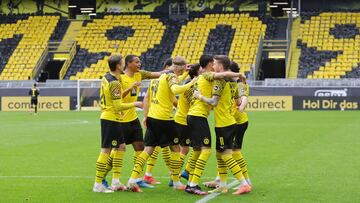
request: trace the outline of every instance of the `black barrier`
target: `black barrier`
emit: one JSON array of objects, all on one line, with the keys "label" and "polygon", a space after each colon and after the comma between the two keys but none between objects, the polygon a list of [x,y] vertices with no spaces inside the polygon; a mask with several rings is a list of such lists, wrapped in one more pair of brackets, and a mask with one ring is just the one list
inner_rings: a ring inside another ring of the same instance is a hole
[{"label": "black barrier", "polygon": [[294,96],[293,99],[293,110],[359,110],[360,108],[360,97],[302,97]]}]

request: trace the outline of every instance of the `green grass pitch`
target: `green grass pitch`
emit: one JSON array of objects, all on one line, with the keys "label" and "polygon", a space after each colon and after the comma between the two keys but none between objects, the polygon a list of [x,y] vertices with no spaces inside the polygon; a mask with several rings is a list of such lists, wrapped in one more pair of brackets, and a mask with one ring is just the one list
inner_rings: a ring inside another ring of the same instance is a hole
[{"label": "green grass pitch", "polygon": [[[243,153],[247,160],[254,187],[252,193],[241,196],[235,196],[230,193],[220,195],[209,202],[355,202],[360,202],[359,192],[360,188],[360,112],[340,111],[315,111],[299,112],[250,112],[250,126],[245,137]],[[165,202],[169,203],[178,202],[195,202],[203,197],[190,195],[180,191],[175,191],[167,186],[167,171],[160,157],[157,162],[153,174],[163,183],[154,189],[144,189],[144,193],[118,192],[111,194],[98,194],[91,191],[93,185],[95,170],[95,162],[99,152],[100,135],[99,112],[41,112],[36,117],[24,112],[11,113],[7,112],[0,112],[0,202],[137,202]],[[122,182],[126,183],[133,165],[132,161],[133,149],[128,145],[121,178]],[[208,180],[216,174],[215,150],[207,165],[202,181]],[[211,115],[209,119],[211,124],[213,119]]]}]

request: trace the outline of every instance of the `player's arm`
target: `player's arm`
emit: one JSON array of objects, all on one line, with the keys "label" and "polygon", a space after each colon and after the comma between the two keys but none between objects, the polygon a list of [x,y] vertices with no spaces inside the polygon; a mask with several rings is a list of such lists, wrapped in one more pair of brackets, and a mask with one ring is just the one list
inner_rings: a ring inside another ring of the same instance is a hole
[{"label": "player's arm", "polygon": [[248,100],[247,96],[242,96],[239,100],[240,104],[238,109],[240,112],[244,112],[245,109],[247,105],[248,101]]},{"label": "player's arm", "polygon": [[143,116],[144,114],[143,123],[144,127],[147,127],[146,123],[147,117],[149,110],[150,104],[149,89],[148,89],[144,97],[143,102]]},{"label": "player's arm", "polygon": [[171,72],[171,70],[165,70],[157,72],[153,72],[142,70],[139,71],[142,77],[142,80],[149,79],[154,79],[159,78],[162,74]]},{"label": "player's arm", "polygon": [[168,77],[168,81],[171,91],[176,95],[183,93],[187,90],[191,88],[191,87],[194,83],[196,79],[196,78],[193,79],[188,83],[184,85],[178,85],[179,81],[176,77],[175,75],[169,75]]},{"label": "player's arm", "polygon": [[194,97],[197,98],[202,101],[212,106],[216,106],[218,103],[220,97],[216,95],[213,95],[212,98],[208,98],[202,95],[201,94],[199,91],[195,90],[194,93]]},{"label": "player's arm", "polygon": [[176,109],[177,108],[178,102],[178,100],[175,96],[173,99],[173,105]]},{"label": "player's arm", "polygon": [[238,78],[245,79],[246,77],[241,73],[237,73],[229,71],[224,71],[226,72],[214,73],[214,79],[227,79]]},{"label": "player's arm", "polygon": [[245,109],[248,102],[247,87],[246,85],[242,85],[238,86],[236,93],[238,98],[239,98],[238,111],[243,112],[244,112]]},{"label": "player's arm", "polygon": [[196,90],[194,92],[194,97],[199,99],[204,102],[212,106],[216,106],[217,105],[225,87],[226,83],[224,80],[216,80],[214,86],[213,90],[214,88],[213,96],[210,98],[204,97],[206,96],[201,95],[201,92]]},{"label": "player's arm", "polygon": [[122,96],[123,98],[131,92],[133,88],[138,87],[141,85],[141,82],[136,81],[138,82],[133,83],[131,87],[128,88],[123,91]]},{"label": "player's arm", "polygon": [[114,107],[117,111],[123,111],[135,107],[142,108],[142,102],[140,102],[126,103],[122,102],[122,98],[120,93],[121,91],[121,83],[118,81],[114,81],[109,84],[110,92]]},{"label": "player's arm", "polygon": [[28,95],[32,95],[32,90],[29,90]]}]

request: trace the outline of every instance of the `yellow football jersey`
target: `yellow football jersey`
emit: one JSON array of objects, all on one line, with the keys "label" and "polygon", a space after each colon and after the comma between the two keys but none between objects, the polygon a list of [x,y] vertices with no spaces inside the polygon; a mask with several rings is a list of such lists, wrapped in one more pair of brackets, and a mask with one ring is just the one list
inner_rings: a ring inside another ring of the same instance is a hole
[{"label": "yellow football jersey", "polygon": [[[194,85],[194,89],[196,89],[200,91],[202,95],[208,98],[212,97],[214,78],[214,73],[212,72],[205,72],[200,75]],[[202,117],[207,118],[210,112],[211,108],[211,106],[205,102],[201,100],[194,97],[193,97],[191,101],[189,110],[188,115]]]},{"label": "yellow football jersey", "polygon": [[[177,110],[174,118],[175,122],[183,125],[187,125],[186,117],[189,110],[191,100],[192,100],[194,88],[194,86],[193,84],[190,88],[183,93],[179,95],[179,97],[177,105]],[[189,82],[190,81],[190,77],[188,77],[185,81],[185,83]]]},{"label": "yellow football jersey", "polygon": [[102,79],[101,84],[100,93],[101,105],[101,119],[102,119],[120,122],[121,118],[120,113],[115,107],[113,101],[116,100],[122,100],[121,95],[122,91],[121,86],[121,80],[119,79],[114,75],[110,73],[106,73]]},{"label": "yellow football jersey", "polygon": [[175,99],[175,95],[174,94],[171,90],[171,86],[178,83],[178,81],[177,77],[174,73],[170,73],[162,74],[158,80],[152,80],[149,87],[150,101],[150,105],[149,109],[148,116],[149,117],[161,120],[173,120],[173,103]]},{"label": "yellow football jersey", "polygon": [[[236,103],[234,106],[235,112],[234,116],[237,124],[242,124],[248,121],[248,113],[247,115],[246,111],[242,112],[239,112],[237,109]],[[246,83],[244,83],[240,82],[239,84],[238,82],[239,96],[239,97],[244,96],[249,96],[249,85]]]},{"label": "yellow football jersey", "polygon": [[215,95],[219,96],[219,100],[217,105],[214,107],[215,121],[215,127],[224,127],[232,125],[236,123],[236,121],[233,115],[234,115],[234,108],[233,108],[235,101],[235,99],[239,98],[238,87],[236,82],[226,81],[222,79],[220,80],[216,80],[214,86],[214,91],[213,95]]},{"label": "yellow football jersey", "polygon": [[[135,82],[140,82],[145,79],[150,79],[151,77],[151,72],[142,70],[138,71],[140,72],[137,72],[131,77],[125,74],[121,74],[121,83],[123,90],[130,88]],[[136,108],[132,108],[122,112],[121,121],[122,122],[130,122],[138,118],[136,111]],[[140,87],[134,87],[123,99],[124,102],[129,103],[135,102],[138,100],[138,96],[140,89]]]}]

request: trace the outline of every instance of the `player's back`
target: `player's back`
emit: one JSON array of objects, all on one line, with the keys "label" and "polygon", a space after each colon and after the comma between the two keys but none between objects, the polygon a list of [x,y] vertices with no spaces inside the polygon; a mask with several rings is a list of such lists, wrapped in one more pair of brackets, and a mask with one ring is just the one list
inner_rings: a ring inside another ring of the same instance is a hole
[{"label": "player's back", "polygon": [[150,106],[148,116],[149,117],[161,120],[173,120],[173,103],[175,99],[175,95],[172,92],[170,88],[170,84],[174,77],[175,77],[176,80],[176,75],[173,73],[163,73],[158,80],[152,80],[152,81],[149,87],[152,90],[150,91],[151,95]]},{"label": "player's back", "polygon": [[235,101],[238,97],[238,90],[237,83],[232,81],[219,80],[215,82],[214,91],[214,95],[215,95],[219,96],[219,100],[217,105],[214,107],[215,121],[215,127],[224,127],[232,125],[236,123],[234,116],[234,108],[233,108]]},{"label": "player's back", "polygon": [[[174,117],[175,122],[183,125],[187,125],[186,117],[190,107],[190,103],[193,97],[194,85],[192,87],[187,90],[183,93],[179,95],[179,97],[177,105],[177,110],[175,114],[175,119]],[[185,84],[191,81],[188,79],[184,82]]]},{"label": "player's back", "polygon": [[[197,80],[195,84],[195,89],[201,92],[201,94],[205,97],[209,98],[213,95],[212,94],[214,79],[214,73],[210,72],[205,72],[200,75]],[[207,118],[210,112],[211,108],[211,106],[197,98],[193,97],[192,101],[191,102],[189,110],[188,115],[195,116],[203,117]]]},{"label": "player's back", "polygon": [[[121,81],[115,76],[110,73],[106,73],[103,78],[101,82],[100,94],[101,104],[101,119],[116,121],[120,121],[121,120],[120,116],[120,112],[119,112],[114,108],[113,101],[115,99],[121,99]],[[116,89],[116,91],[112,91],[112,89]]]}]

